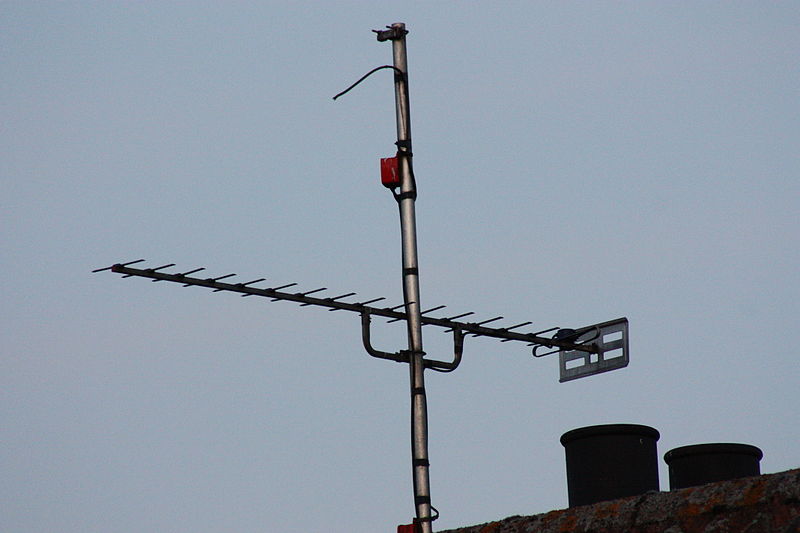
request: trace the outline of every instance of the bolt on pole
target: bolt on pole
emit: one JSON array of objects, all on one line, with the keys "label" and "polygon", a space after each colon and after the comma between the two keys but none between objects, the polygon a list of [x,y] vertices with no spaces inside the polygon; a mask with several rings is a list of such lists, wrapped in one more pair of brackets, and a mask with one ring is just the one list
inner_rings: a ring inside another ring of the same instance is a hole
[{"label": "bolt on pole", "polygon": [[400,213],[402,248],[402,268],[403,290],[407,319],[411,403],[412,453],[414,500],[418,522],[423,533],[432,533],[432,523],[429,471],[427,405],[424,381],[424,360],[416,232],[415,202],[417,193],[415,180],[413,175],[407,64],[406,37],[407,32],[403,23],[395,23],[390,26],[388,31],[378,33],[378,40],[391,40],[393,47],[393,62],[395,69],[395,90],[398,160],[398,168],[401,180],[400,192],[397,196]]}]

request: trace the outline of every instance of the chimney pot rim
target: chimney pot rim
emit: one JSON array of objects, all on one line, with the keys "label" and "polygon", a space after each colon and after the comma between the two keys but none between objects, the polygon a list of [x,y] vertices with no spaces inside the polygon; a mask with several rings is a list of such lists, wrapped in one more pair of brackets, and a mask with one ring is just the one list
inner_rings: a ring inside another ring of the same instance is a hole
[{"label": "chimney pot rim", "polygon": [[657,441],[660,437],[660,433],[654,428],[649,426],[634,424],[604,424],[577,428],[569,431],[563,434],[560,439],[561,444],[565,446],[569,443],[579,439],[607,435],[628,435],[633,434],[651,438]]},{"label": "chimney pot rim", "polygon": [[673,460],[684,457],[698,455],[734,454],[749,455],[755,456],[760,461],[763,457],[763,451],[759,448],[753,445],[738,443],[704,443],[677,447],[665,453],[663,460],[669,464]]}]

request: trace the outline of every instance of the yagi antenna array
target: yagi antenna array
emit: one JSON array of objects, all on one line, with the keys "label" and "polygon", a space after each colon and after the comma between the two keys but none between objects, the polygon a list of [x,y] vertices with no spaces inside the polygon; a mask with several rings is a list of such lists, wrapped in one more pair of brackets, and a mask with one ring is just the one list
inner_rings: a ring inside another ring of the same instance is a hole
[{"label": "yagi antenna array", "polygon": [[[457,320],[476,314],[472,311],[439,318],[430,315],[446,306],[421,309],[418,271],[415,204],[417,193],[412,163],[413,156],[410,127],[405,24],[397,23],[376,32],[378,42],[392,42],[393,63],[372,70],[333,99],[344,95],[374,73],[386,69],[393,69],[397,128],[396,156],[381,159],[381,181],[391,192],[399,207],[401,228],[403,303],[392,307],[379,307],[374,304],[386,298],[352,302],[346,300],[355,296],[354,291],[327,297],[320,295],[326,288],[287,292],[295,283],[263,288],[255,286],[267,280],[262,278],[236,283],[230,280],[235,274],[204,278],[191,276],[205,269],[200,268],[178,273],[164,272],[175,265],[171,263],[151,268],[131,267],[145,260],[118,263],[95,271],[111,271],[126,277],[140,277],[211,289],[215,292],[232,292],[244,296],[261,296],[275,301],[286,300],[305,306],[315,306],[358,313],[361,317],[363,343],[367,352],[374,357],[408,364],[410,369],[412,460],[415,517],[413,527],[420,533],[432,533],[432,523],[439,515],[431,502],[429,475],[427,408],[424,369],[446,372],[454,371],[461,362],[465,337],[470,335],[498,339],[502,342],[516,341],[528,343],[535,358],[559,352],[560,381],[567,381],[623,367],[628,364],[628,321],[624,318],[576,329],[554,328],[528,333],[519,331],[533,323],[524,322],[502,327],[490,325],[503,320],[502,316],[472,321]],[[384,317],[390,322],[405,321],[408,335],[408,349],[395,352],[384,352],[371,347],[370,324],[372,316]],[[440,327],[453,334],[454,352],[451,362],[428,359],[423,349],[422,330],[424,326]]]},{"label": "yagi antenna array", "polygon": [[[503,327],[491,327],[487,325],[504,319],[502,315],[483,320],[461,321],[456,319],[474,315],[472,311],[444,317],[434,317],[429,314],[444,309],[444,304],[420,311],[422,324],[444,328],[446,333],[453,332],[455,341],[454,359],[449,362],[423,359],[426,368],[443,372],[455,371],[461,360],[464,338],[469,335],[498,339],[502,342],[517,341],[532,347],[532,354],[538,358],[558,352],[562,353],[560,382],[567,381],[623,367],[628,364],[627,332],[628,319],[622,318],[577,329],[553,327],[530,333],[515,331],[533,323],[529,321]],[[272,301],[290,301],[305,306],[318,306],[333,311],[343,310],[360,314],[362,321],[362,337],[365,348],[371,356],[408,363],[408,352],[389,353],[373,349],[370,340],[370,321],[372,316],[387,318],[389,323],[407,320],[406,303],[384,308],[370,305],[386,299],[382,296],[364,301],[348,302],[343,300],[357,295],[354,291],[330,297],[319,296],[326,288],[318,288],[306,291],[288,292],[283,290],[298,285],[291,283],[261,288],[253,285],[265,282],[266,277],[244,282],[221,281],[237,276],[233,274],[203,278],[189,276],[204,270],[202,267],[179,273],[169,273],[163,271],[176,265],[171,263],[149,268],[136,268],[131,266],[145,261],[140,259],[94,270],[93,272],[111,271],[126,277],[150,278],[153,282],[167,281],[181,284],[185,287],[198,286],[211,289],[215,292],[233,292],[243,296],[259,296],[268,298]]]}]

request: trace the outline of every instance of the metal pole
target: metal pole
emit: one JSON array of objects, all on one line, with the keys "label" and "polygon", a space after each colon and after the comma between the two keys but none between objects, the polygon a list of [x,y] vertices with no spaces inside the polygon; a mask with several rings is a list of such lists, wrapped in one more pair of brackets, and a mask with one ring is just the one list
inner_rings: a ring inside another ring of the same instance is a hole
[{"label": "metal pole", "polygon": [[400,192],[397,196],[400,212],[402,244],[402,266],[403,290],[407,315],[410,375],[412,454],[414,497],[417,518],[422,533],[432,533],[432,521],[429,473],[427,407],[424,383],[424,372],[420,294],[418,269],[415,208],[416,188],[412,167],[412,157],[407,67],[406,36],[407,32],[403,23],[394,23],[389,29],[387,37],[392,40],[395,72],[395,90],[397,130],[398,163],[401,180]]}]

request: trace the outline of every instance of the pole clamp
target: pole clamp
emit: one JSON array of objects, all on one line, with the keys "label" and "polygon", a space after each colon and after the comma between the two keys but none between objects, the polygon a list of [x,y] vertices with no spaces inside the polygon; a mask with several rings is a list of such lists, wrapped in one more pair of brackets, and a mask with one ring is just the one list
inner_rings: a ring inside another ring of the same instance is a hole
[{"label": "pole clamp", "polygon": [[417,524],[424,522],[432,522],[438,519],[440,515],[439,511],[434,507],[432,505],[430,496],[415,496],[415,504],[417,505],[426,504],[430,506],[432,511],[436,514],[430,517],[423,517],[414,519],[414,523]]},{"label": "pole clamp", "polygon": [[376,35],[378,42],[384,42],[388,40],[397,40],[403,38],[409,32],[403,28],[395,26],[386,26],[387,30],[372,30]]},{"label": "pole clamp", "polygon": [[403,200],[408,199],[416,200],[417,196],[416,190],[412,190],[397,194],[395,194],[395,198],[398,202]]},{"label": "pole clamp", "polygon": [[413,156],[412,149],[411,140],[399,140],[394,143],[398,149],[398,155],[404,156],[411,157]]}]

